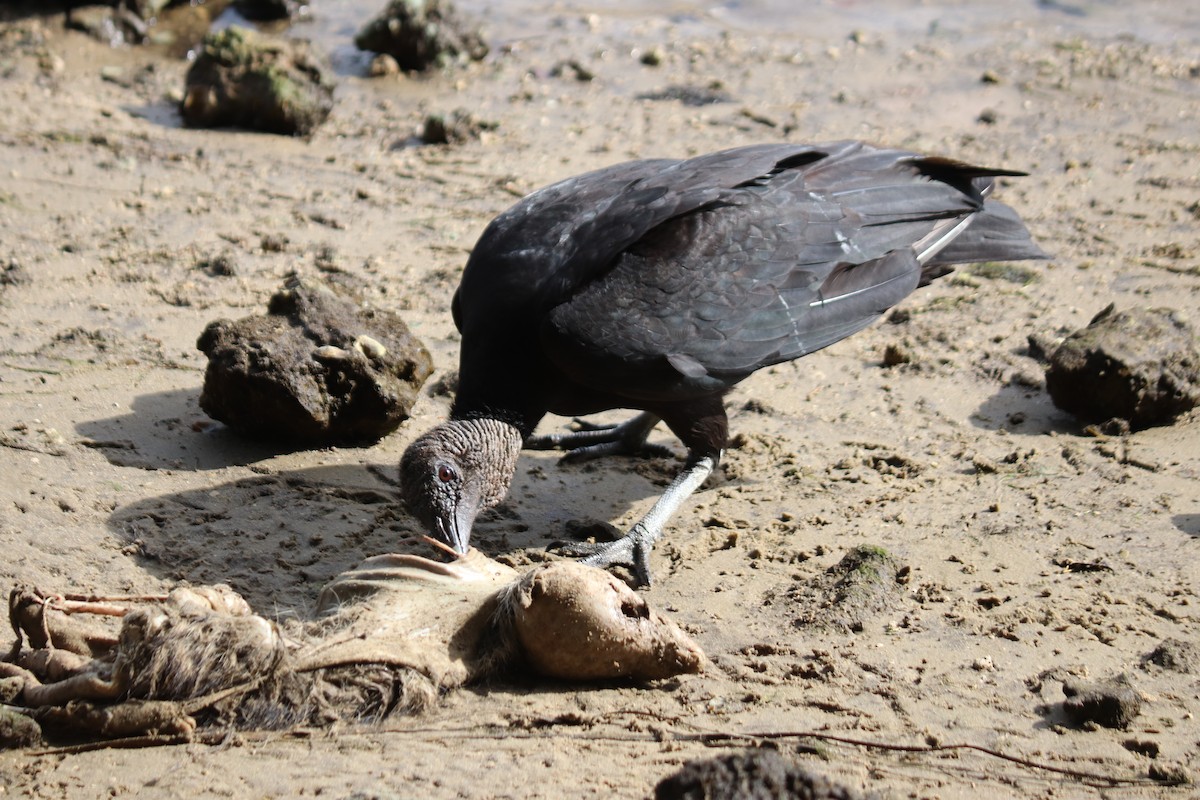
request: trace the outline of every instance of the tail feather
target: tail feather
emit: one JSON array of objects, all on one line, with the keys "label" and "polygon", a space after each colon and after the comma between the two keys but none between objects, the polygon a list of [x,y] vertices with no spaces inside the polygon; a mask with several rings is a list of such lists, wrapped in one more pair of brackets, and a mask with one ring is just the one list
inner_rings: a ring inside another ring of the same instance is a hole
[{"label": "tail feather", "polygon": [[970,225],[956,238],[935,255],[926,265],[927,269],[971,262],[1023,260],[1028,259],[1048,259],[1049,255],[1033,242],[1024,224],[1011,208],[999,202],[987,200],[982,211],[973,218]]}]

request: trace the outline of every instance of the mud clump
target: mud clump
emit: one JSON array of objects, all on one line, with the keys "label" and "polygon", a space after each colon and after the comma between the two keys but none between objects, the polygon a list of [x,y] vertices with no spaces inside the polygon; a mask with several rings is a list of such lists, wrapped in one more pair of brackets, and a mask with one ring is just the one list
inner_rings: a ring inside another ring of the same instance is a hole
[{"label": "mud clump", "polygon": [[381,14],[365,26],[354,39],[358,49],[392,56],[402,71],[420,71],[448,66],[458,61],[483,59],[487,54],[488,48],[480,32],[462,18],[456,8],[447,0],[392,0]]},{"label": "mud clump", "polygon": [[611,574],[576,562],[564,561],[542,565],[529,572],[511,588],[502,602],[513,617],[513,625],[526,659],[539,674],[562,679],[579,680],[626,678],[649,680],[702,671],[704,660],[703,652],[684,632],[649,607],[645,600]]},{"label": "mud clump", "polygon": [[1143,657],[1142,661],[1143,665],[1151,664],[1164,669],[1186,674],[1195,674],[1200,673],[1200,646],[1192,642],[1172,638],[1164,640],[1150,652]]},{"label": "mud clump", "polygon": [[235,26],[206,36],[199,53],[187,74],[185,93],[179,109],[187,126],[209,128],[235,126],[257,131],[289,135],[309,135],[328,117],[333,105],[333,86],[328,67],[307,42],[270,39]]},{"label": "mud clump", "polygon": [[797,625],[844,629],[853,632],[862,632],[871,621],[891,614],[904,597],[903,587],[908,578],[909,570],[881,547],[864,545],[853,549],[807,588],[789,591],[789,596],[804,608]]},{"label": "mud clump", "polygon": [[1170,423],[1173,419],[1200,404],[1200,351],[1193,328],[1174,310],[1161,308],[1117,311],[1110,305],[1098,314],[1086,328],[1071,335],[1052,354],[1046,373],[1046,385],[1054,404],[1091,424],[1123,419],[1134,430]]},{"label": "mud clump", "polygon": [[372,309],[325,286],[294,279],[270,299],[267,315],[210,322],[196,344],[209,358],[199,405],[206,413],[244,435],[307,446],[376,441],[396,429],[406,418],[432,368],[431,355],[395,313]]},{"label": "mud clump", "polygon": [[479,119],[465,110],[458,109],[448,114],[431,114],[425,119],[420,137],[423,144],[459,144],[480,139],[484,132],[493,130],[497,127],[496,123]]},{"label": "mud clump", "polygon": [[1126,729],[1141,712],[1141,696],[1123,677],[1104,683],[1089,683],[1081,681],[1069,681],[1063,685],[1063,692],[1067,699],[1062,703],[1065,712],[1075,724],[1092,723],[1110,728]]},{"label": "mud clump", "polygon": [[689,762],[678,772],[662,780],[655,788],[655,800],[872,800],[876,795],[865,795],[851,788],[834,783],[785,758],[773,750],[752,750],[711,759]]}]

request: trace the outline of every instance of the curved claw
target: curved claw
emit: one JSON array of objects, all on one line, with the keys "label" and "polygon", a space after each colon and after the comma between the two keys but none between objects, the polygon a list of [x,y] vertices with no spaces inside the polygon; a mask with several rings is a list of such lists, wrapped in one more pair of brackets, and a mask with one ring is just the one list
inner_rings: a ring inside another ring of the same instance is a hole
[{"label": "curved claw", "polygon": [[573,421],[574,431],[527,437],[524,448],[539,450],[556,449],[570,451],[561,459],[565,463],[578,462],[609,455],[629,455],[670,456],[674,453],[665,446],[647,444],[646,439],[660,418],[646,412],[619,424],[593,424],[577,418]]},{"label": "curved claw", "polygon": [[636,446],[624,441],[614,441],[582,446],[571,449],[561,457],[560,462],[565,464],[582,462],[596,458],[611,455],[636,455],[646,457],[659,457],[670,458],[674,456],[674,452],[667,446],[642,442]]},{"label": "curved claw", "polygon": [[583,557],[583,563],[593,566],[604,567],[620,564],[632,567],[637,586],[649,586],[651,582],[649,563],[649,552],[660,537],[667,521],[687,498],[700,487],[719,462],[719,454],[694,458],[675,479],[650,510],[627,534],[614,541],[592,544],[570,544],[559,547],[564,553]]},{"label": "curved claw", "polygon": [[558,548],[563,554],[578,557],[583,564],[600,568],[608,568],[614,566],[627,566],[634,572],[635,588],[648,587],[652,584],[649,556],[655,540],[640,522],[632,528],[629,533],[616,540],[608,542],[559,544]]},{"label": "curved claw", "polygon": [[596,423],[580,417],[573,417],[571,423],[571,428],[572,432],[610,431],[618,427],[622,423]]}]

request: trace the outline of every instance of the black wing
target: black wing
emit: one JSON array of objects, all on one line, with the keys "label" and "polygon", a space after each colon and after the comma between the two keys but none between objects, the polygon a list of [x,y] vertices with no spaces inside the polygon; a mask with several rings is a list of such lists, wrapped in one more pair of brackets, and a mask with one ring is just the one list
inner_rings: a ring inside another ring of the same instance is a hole
[{"label": "black wing", "polygon": [[[863,328],[915,289],[929,272],[948,262],[937,257],[954,255],[953,242],[982,210],[992,174],[1013,174],[849,142],[808,163],[774,169],[735,188],[722,190],[716,200],[655,227],[621,254],[611,270],[552,311],[541,331],[544,348],[556,365],[579,382],[645,401],[676,399],[725,389],[763,366],[793,359],[827,346]],[[1022,251],[1007,257],[1007,245],[989,248],[979,243],[967,256],[988,250],[987,258],[1028,257]]]},{"label": "black wing", "polygon": [[[535,191],[491,222],[472,251],[453,301],[454,320],[464,336],[494,331],[499,313],[511,320],[519,310],[534,316],[554,307],[613,267],[617,256],[649,231],[671,219],[697,210],[720,199],[723,191],[771,173],[783,166],[806,163],[856,145],[848,142],[829,145],[761,145],[722,151],[683,161],[662,159],[627,162],[573,177]],[[500,297],[506,310],[496,309]]]}]

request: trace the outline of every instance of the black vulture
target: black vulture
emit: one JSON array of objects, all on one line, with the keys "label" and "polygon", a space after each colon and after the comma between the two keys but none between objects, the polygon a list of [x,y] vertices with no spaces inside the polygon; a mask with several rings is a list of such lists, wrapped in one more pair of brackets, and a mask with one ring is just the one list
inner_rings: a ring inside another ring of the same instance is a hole
[{"label": "black vulture", "polygon": [[[669,518],[720,462],[729,431],[723,395],[754,371],[812,353],[861,330],[916,289],[964,262],[1045,258],[1014,211],[988,198],[996,176],[1024,175],[850,141],[814,145],[770,144],[733,148],[684,160],[640,159],[575,176],[533,192],[488,224],[470,255],[452,304],[453,319],[462,335],[458,387],[449,420],[412,442],[401,460],[402,495],[413,514],[438,539],[465,554],[477,513],[500,502],[507,493],[521,447],[570,449],[572,458],[642,451],[650,431],[661,419],[687,448],[687,464],[649,512],[621,540],[571,548],[591,565],[629,564],[641,584],[650,582],[648,554]],[[642,412],[624,424],[539,436],[532,434],[545,413],[579,416],[619,407]]]}]

